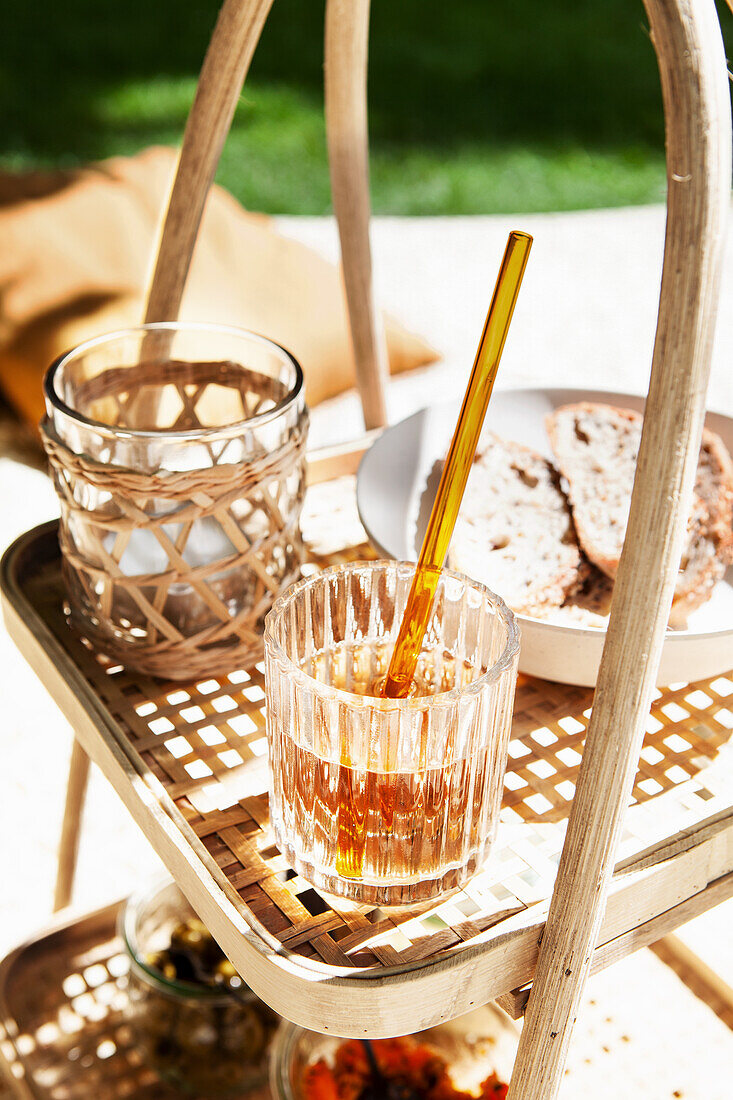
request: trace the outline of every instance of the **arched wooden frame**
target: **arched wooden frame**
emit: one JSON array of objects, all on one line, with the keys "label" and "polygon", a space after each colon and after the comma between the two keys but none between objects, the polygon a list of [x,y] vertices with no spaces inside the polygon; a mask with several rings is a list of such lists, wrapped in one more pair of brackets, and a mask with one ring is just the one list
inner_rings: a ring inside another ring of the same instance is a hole
[{"label": "arched wooden frame", "polygon": [[[663,86],[667,141],[668,213],[661,295],[650,386],[628,528],[580,774],[510,1090],[510,1100],[550,1100],[557,1095],[570,1037],[601,921],[617,841],[635,773],[678,568],[702,431],[730,189],[731,125],[726,64],[713,0],[645,0]],[[339,226],[358,382],[368,428],[384,423],[384,353],[372,300],[369,245],[365,86],[369,0],[328,0],[326,50],[327,122],[334,202]],[[147,320],[174,319],[178,310],[206,196],[249,63],[272,0],[225,0],[208,53],[186,131],[148,304]]]},{"label": "arched wooden frame", "polygon": [[667,222],[661,291],[651,376],[629,519],[580,771],[560,864],[540,950],[508,1100],[552,1100],[558,1093],[572,1031],[601,923],[617,845],[638,762],[682,551],[700,447],[718,301],[731,178],[731,112],[725,56],[714,0],[644,0],[659,64],[664,103],[667,155]]},{"label": "arched wooden frame", "polygon": [[[370,205],[369,200],[366,83],[370,0],[327,0],[325,46],[325,88],[327,133],[333,200],[340,233],[343,271],[359,391],[367,430],[380,427],[386,423],[385,392],[387,360],[383,326],[373,303],[369,230]],[[224,0],[203,65],[195,98],[189,115],[148,298],[145,318],[146,322],[177,319],[206,199],[254,51],[273,0]]]}]

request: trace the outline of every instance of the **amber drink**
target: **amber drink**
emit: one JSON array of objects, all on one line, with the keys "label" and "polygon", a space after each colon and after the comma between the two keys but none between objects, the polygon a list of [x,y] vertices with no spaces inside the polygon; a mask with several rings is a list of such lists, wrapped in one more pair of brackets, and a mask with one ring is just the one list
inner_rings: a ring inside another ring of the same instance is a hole
[{"label": "amber drink", "polygon": [[403,699],[379,697],[415,567],[388,561],[336,567],[299,583],[277,600],[266,622],[265,645],[268,737],[271,767],[270,813],[278,844],[295,870],[319,889],[368,904],[409,904],[427,900],[462,885],[486,858],[496,831],[505,769],[519,648],[517,626],[505,604],[485,587],[451,571],[443,571],[410,695]]}]

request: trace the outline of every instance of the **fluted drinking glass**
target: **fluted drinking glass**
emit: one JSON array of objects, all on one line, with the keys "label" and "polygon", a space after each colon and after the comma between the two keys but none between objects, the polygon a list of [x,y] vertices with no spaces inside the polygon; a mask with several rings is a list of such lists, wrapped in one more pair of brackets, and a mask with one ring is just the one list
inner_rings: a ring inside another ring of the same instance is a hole
[{"label": "fluted drinking glass", "polygon": [[277,600],[265,623],[267,726],[271,768],[271,818],[279,847],[295,870],[319,889],[365,903],[381,905],[421,902],[463,885],[488,856],[498,823],[520,646],[515,619],[502,600],[482,585],[447,570],[442,573],[411,696],[403,700],[377,697],[398,631],[415,566],[387,561],[341,565],[298,583]]}]

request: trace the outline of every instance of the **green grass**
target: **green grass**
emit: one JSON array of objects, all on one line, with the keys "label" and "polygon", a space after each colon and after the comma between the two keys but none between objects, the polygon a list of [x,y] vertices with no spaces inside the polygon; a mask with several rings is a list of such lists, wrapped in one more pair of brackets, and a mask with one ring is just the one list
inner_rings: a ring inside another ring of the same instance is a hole
[{"label": "green grass", "polygon": [[[370,63],[371,194],[376,211],[399,214],[485,213],[573,209],[659,201],[664,195],[663,119],[656,62],[641,3],[634,0],[516,0],[509,6],[478,0],[373,0]],[[36,0],[8,9],[0,49],[0,165],[71,165],[157,143],[178,144],[218,5],[210,0],[128,0],[117,6],[95,0]],[[249,207],[273,212],[322,213],[330,209],[322,98],[323,0],[275,0],[223,154],[218,179]],[[733,50],[733,19],[721,3],[724,33]]]}]

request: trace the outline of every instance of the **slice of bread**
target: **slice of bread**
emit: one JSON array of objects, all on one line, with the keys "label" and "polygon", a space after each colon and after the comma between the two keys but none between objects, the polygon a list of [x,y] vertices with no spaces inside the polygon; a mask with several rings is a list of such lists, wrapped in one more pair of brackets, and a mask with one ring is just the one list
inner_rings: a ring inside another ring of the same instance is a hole
[{"label": "slice of bread", "polygon": [[[588,558],[611,578],[616,574],[625,535],[643,419],[639,413],[602,404],[582,403],[559,408],[546,418],[547,430],[558,467],[565,481],[579,541]],[[707,600],[733,557],[733,464],[725,446],[718,436],[706,429],[703,438],[686,541],[676,587],[671,623],[681,626],[690,611]]]},{"label": "slice of bread", "polygon": [[607,628],[613,592],[614,581],[585,559],[586,574],[582,585],[575,592],[570,593],[561,607],[552,609],[544,616],[548,621],[559,625],[575,627],[594,627],[603,629]]},{"label": "slice of bread", "polygon": [[449,553],[449,566],[485,584],[504,599],[515,612],[542,617],[549,608],[561,606],[568,595],[581,587],[588,568],[580,551],[567,501],[559,485],[559,477],[551,463],[530,449],[515,443],[503,441],[492,435],[485,435],[481,440],[470,475]]}]

